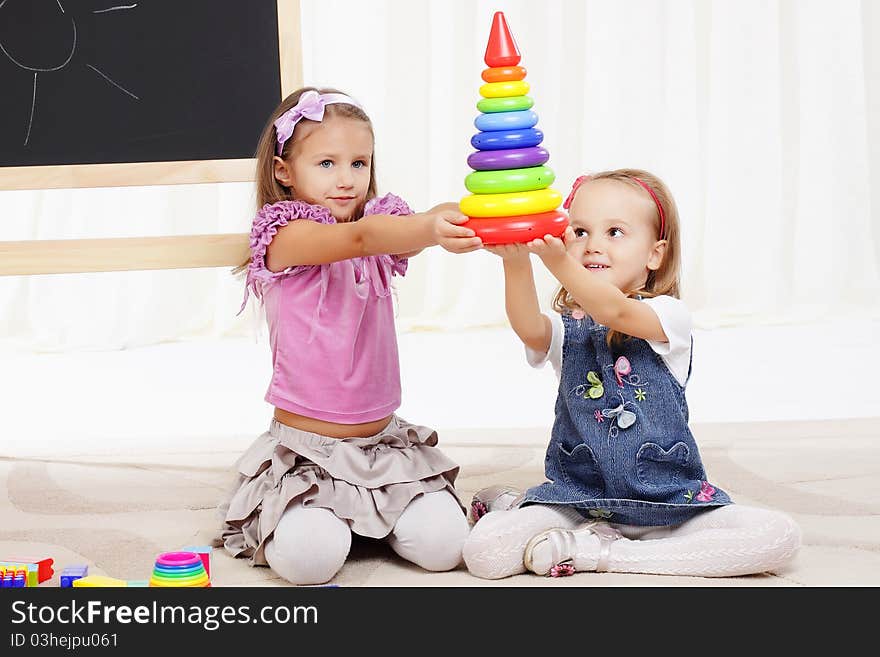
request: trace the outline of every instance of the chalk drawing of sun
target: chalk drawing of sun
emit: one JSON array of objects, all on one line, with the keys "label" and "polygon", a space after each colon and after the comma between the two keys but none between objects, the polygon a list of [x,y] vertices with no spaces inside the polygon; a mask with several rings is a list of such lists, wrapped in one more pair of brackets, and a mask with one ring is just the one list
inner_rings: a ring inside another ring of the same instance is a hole
[{"label": "chalk drawing of sun", "polygon": [[[0,34],[0,52],[17,66],[33,75],[33,90],[30,114],[23,145],[27,146],[30,139],[34,116],[38,103],[38,81],[41,74],[49,74],[63,70],[71,63],[77,48],[77,28],[75,18],[66,11],[61,0],[0,0],[0,22],[4,19],[4,11],[8,13],[15,9],[24,7],[24,3],[28,3],[27,10],[32,18],[36,15],[44,26],[52,25],[53,34],[64,34],[66,38],[56,43],[49,43],[35,36],[29,41],[33,48],[16,48],[5,42]],[[140,98],[89,62],[84,65],[121,92],[126,94],[138,102]],[[110,12],[134,10],[137,6],[137,2],[132,4],[109,6],[105,8],[92,10],[91,14],[106,14]]]}]

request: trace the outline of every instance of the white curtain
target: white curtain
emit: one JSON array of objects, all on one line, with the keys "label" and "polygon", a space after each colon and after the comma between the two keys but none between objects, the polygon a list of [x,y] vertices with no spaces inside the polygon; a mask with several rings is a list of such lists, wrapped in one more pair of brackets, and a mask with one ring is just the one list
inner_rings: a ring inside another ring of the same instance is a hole
[{"label": "white curtain", "polygon": [[[702,327],[800,321],[835,316],[880,317],[880,3],[867,0],[552,0],[539,3],[525,0],[301,0],[305,83],[340,88],[362,101],[374,121],[380,189],[404,196],[417,211],[462,196],[486,42],[494,10],[503,11],[519,47],[559,191],[564,194],[579,173],[626,166],[649,169],[666,180],[677,199],[683,221],[684,295]],[[242,285],[220,269],[185,271],[0,278],[0,338],[14,339],[35,348],[122,347],[187,337],[244,334],[252,330],[252,310],[236,319]],[[0,193],[0,240],[175,234],[247,231],[254,197],[248,184]],[[399,315],[403,329],[450,329],[504,323],[501,267],[485,251],[457,257],[434,247],[417,257],[399,288]],[[542,302],[548,301],[555,284],[536,262]]]}]

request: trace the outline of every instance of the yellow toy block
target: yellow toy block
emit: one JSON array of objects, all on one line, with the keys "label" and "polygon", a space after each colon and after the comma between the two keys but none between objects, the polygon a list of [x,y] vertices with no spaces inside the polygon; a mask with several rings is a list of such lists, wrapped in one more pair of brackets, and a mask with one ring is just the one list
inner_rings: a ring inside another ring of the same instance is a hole
[{"label": "yellow toy block", "polygon": [[97,575],[88,575],[85,577],[74,580],[72,586],[77,587],[101,588],[110,587],[127,587],[128,583],[124,580],[118,579],[112,577]]}]

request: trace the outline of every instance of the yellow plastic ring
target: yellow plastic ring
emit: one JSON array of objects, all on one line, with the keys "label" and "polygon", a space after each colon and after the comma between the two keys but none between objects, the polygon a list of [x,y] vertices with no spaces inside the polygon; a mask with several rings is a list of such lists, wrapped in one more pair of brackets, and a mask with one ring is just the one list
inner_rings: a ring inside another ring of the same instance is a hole
[{"label": "yellow plastic ring", "polygon": [[523,96],[529,92],[530,86],[527,82],[522,80],[518,81],[511,81],[487,83],[482,85],[479,90],[480,95],[485,98],[493,98]]},{"label": "yellow plastic ring", "polygon": [[463,198],[460,202],[460,210],[465,216],[476,217],[515,216],[548,212],[558,207],[562,201],[562,193],[550,188],[526,192],[494,194],[474,194]]}]

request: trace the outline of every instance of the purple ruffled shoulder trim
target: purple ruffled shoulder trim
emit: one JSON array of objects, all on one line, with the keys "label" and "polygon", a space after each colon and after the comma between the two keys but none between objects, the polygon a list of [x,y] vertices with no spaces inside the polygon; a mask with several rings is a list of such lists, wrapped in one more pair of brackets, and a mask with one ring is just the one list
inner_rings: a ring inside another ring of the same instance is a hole
[{"label": "purple ruffled shoulder trim", "polygon": [[[402,216],[414,214],[412,210],[406,202],[401,198],[391,193],[388,193],[381,197],[377,197],[367,202],[364,211],[364,216],[379,214]],[[383,261],[391,267],[392,274],[396,274],[401,276],[405,275],[408,265],[408,258],[403,258],[393,255],[382,256]]]},{"label": "purple ruffled shoulder trim", "polygon": [[245,306],[249,292],[254,294],[257,298],[261,298],[260,284],[289,273],[291,271],[271,272],[266,267],[265,260],[267,248],[280,228],[295,220],[306,219],[325,224],[334,224],[335,220],[328,208],[296,200],[286,200],[264,205],[257,213],[252,224],[249,244],[251,252],[251,260],[248,267],[245,298],[241,309]]},{"label": "purple ruffled shoulder trim", "polygon": [[384,214],[401,216],[413,214],[412,210],[404,200],[394,194],[388,193],[386,195],[372,199],[365,204],[364,215]]}]

